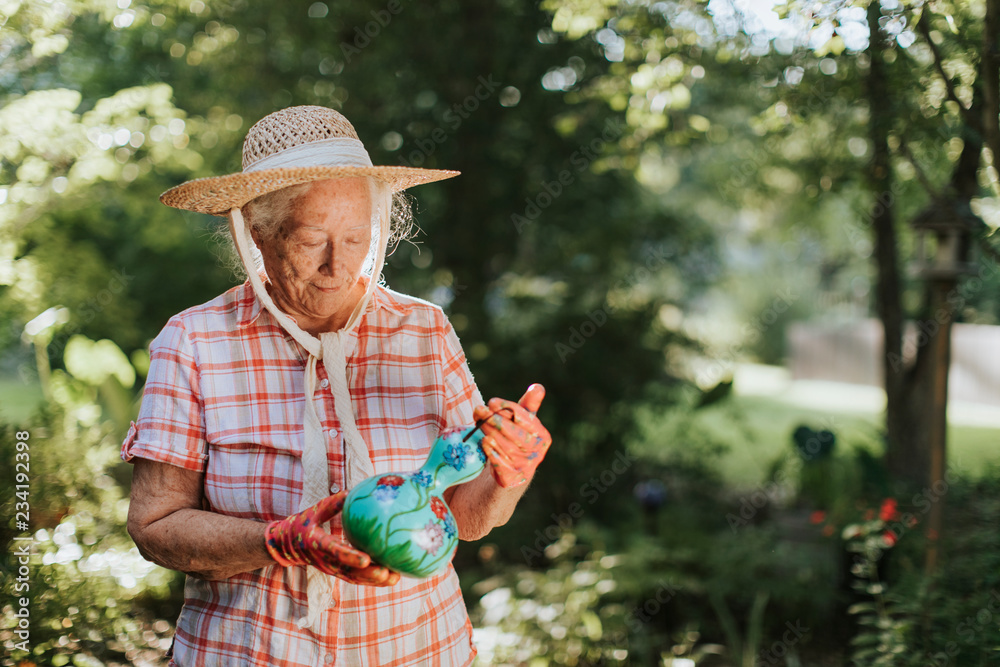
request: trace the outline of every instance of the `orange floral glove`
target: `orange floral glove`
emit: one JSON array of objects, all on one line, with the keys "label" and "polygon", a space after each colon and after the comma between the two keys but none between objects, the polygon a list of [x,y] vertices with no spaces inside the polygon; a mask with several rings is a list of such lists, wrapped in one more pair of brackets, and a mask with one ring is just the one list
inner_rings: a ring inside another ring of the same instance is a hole
[{"label": "orange floral glove", "polygon": [[269,523],[266,530],[266,547],[276,562],[283,566],[311,565],[323,572],[356,584],[379,586],[393,586],[399,579],[401,575],[384,567],[372,564],[368,555],[335,538],[322,528],[322,524],[336,516],[342,509],[347,492],[342,491],[324,499],[297,514]]},{"label": "orange floral glove", "polygon": [[485,407],[476,407],[474,415],[484,435],[481,445],[488,458],[494,478],[501,487],[508,488],[519,486],[528,482],[543,459],[551,443],[551,436],[535,415],[545,395],[545,388],[537,383],[531,385],[518,403],[493,397]]}]

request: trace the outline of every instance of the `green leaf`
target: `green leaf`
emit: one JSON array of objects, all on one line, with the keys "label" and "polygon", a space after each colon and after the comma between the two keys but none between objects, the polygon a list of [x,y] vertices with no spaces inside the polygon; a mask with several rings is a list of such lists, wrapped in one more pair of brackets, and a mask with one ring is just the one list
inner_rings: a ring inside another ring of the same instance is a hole
[{"label": "green leaf", "polygon": [[600,618],[593,612],[588,610],[581,613],[581,619],[585,627],[587,637],[593,641],[601,639],[603,632],[602,624]]},{"label": "green leaf", "polygon": [[113,341],[105,339],[95,342],[78,333],[70,338],[66,346],[64,360],[68,372],[78,379],[95,386],[100,386],[108,377],[116,377],[123,387],[130,388],[135,384],[135,371],[128,358]]},{"label": "green leaf", "polygon": [[876,605],[872,602],[859,602],[849,606],[847,610],[848,614],[857,614],[876,610]]}]

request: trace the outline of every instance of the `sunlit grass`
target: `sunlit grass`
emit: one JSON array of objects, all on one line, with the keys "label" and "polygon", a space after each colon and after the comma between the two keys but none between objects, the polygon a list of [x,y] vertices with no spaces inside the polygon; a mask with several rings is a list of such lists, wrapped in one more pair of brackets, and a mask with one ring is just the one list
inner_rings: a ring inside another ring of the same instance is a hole
[{"label": "sunlit grass", "polygon": [[[690,428],[727,447],[717,464],[725,481],[737,486],[753,486],[768,480],[774,461],[793,451],[792,432],[802,424],[816,430],[827,429],[835,433],[840,452],[863,446],[879,456],[883,450],[882,439],[884,395],[878,388],[813,381],[790,381],[782,368],[752,366],[738,369],[733,394],[719,402],[691,412],[653,417],[647,425],[648,439],[646,455],[687,445],[676,438],[677,426],[687,419]],[[990,463],[1000,463],[1000,409],[959,403],[949,408],[948,457],[950,466],[974,474]]]}]

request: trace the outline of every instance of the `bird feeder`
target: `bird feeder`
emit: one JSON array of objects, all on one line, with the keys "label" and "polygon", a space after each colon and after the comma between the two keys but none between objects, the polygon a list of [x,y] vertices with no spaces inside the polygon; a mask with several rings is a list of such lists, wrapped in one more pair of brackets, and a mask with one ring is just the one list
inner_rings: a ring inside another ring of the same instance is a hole
[{"label": "bird feeder", "polygon": [[962,275],[976,273],[975,264],[970,261],[970,249],[973,239],[986,225],[975,215],[966,202],[934,201],[910,223],[916,235],[912,269],[917,276],[926,280],[956,280]]}]

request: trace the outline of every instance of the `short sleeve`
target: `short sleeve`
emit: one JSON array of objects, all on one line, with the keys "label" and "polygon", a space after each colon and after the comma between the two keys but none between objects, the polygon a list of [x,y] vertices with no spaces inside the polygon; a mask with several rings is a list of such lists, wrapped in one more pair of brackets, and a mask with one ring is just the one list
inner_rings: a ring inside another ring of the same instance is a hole
[{"label": "short sleeve", "polygon": [[132,424],[122,446],[121,458],[129,463],[136,457],[162,462],[197,471],[204,471],[207,458],[204,412],[199,383],[198,364],[186,330],[182,321],[176,317],[171,319],[150,345],[150,365],[143,393],[138,420]]},{"label": "short sleeve", "polygon": [[473,409],[485,404],[468,365],[466,358],[456,333],[450,322],[445,320],[443,350],[444,367],[443,374],[445,389],[445,417],[446,429],[474,424]]}]

